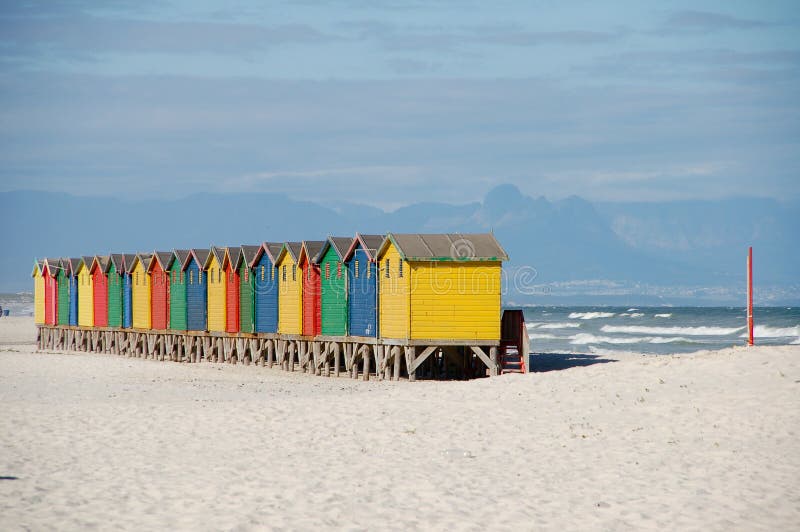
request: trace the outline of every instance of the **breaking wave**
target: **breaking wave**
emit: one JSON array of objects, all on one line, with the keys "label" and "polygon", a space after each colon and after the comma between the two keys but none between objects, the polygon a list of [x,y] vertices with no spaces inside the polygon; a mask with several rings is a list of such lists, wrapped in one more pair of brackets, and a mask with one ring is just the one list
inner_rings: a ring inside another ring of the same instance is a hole
[{"label": "breaking wave", "polygon": [[529,339],[556,339],[559,338],[555,335],[547,333],[533,333],[529,334]]},{"label": "breaking wave", "polygon": [[[756,325],[754,328],[754,336],[757,338],[779,338],[796,336],[800,338],[800,326],[780,328],[760,325]],[[741,338],[745,338],[749,335],[746,332],[740,335]]]},{"label": "breaking wave", "polygon": [[657,336],[635,337],[619,337],[601,336],[585,333],[573,335],[570,339],[570,344],[581,345],[602,343],[611,344],[632,344],[647,343],[654,344],[677,343],[695,343],[694,340],[682,337],[665,337]]},{"label": "breaking wave", "polygon": [[600,318],[609,318],[615,316],[615,313],[609,312],[573,312],[568,315],[568,319],[577,319],[586,320]]},{"label": "breaking wave", "polygon": [[654,317],[663,318],[670,318],[672,315],[672,313],[663,313],[661,314],[655,314]]},{"label": "breaking wave", "polygon": [[744,329],[746,327],[737,327],[733,328],[701,326],[697,327],[661,327],[639,326],[625,326],[605,325],[601,327],[601,331],[608,333],[642,334],[659,335],[677,335],[700,336],[724,336],[734,334]]}]

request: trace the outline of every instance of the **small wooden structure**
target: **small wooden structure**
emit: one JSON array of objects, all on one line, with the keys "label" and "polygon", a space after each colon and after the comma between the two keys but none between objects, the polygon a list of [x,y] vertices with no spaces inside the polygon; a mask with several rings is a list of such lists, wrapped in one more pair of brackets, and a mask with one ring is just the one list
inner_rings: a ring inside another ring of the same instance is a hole
[{"label": "small wooden structure", "polygon": [[346,268],[344,268],[344,257],[352,241],[350,237],[334,237],[330,236],[324,243],[319,253],[318,263],[320,271],[321,334],[329,336],[344,336],[348,334],[347,327],[348,322],[347,313],[348,308],[347,301],[347,281]]},{"label": "small wooden structure", "polygon": [[93,318],[95,327],[108,327],[108,290],[107,275],[106,271],[108,266],[109,257],[105,256],[95,256],[90,267],[93,288],[92,292],[93,302]]},{"label": "small wooden structure", "polygon": [[378,302],[377,277],[376,268],[377,252],[384,240],[384,235],[362,235],[357,233],[344,257],[344,261],[348,270],[348,286],[347,290],[348,314],[348,334],[355,336],[378,337],[378,322],[377,318]]},{"label": "small wooden structure", "polygon": [[68,273],[69,269],[69,259],[63,258],[58,260],[58,271],[56,277],[56,281],[58,294],[57,309],[57,325],[70,325],[69,317],[70,311],[70,277]]},{"label": "small wooden structure", "polygon": [[208,261],[209,249],[191,249],[183,265],[184,276],[187,281],[186,292],[187,330],[192,331],[205,331],[207,327],[207,289],[206,274],[202,266]]},{"label": "small wooden structure", "polygon": [[78,325],[85,327],[94,327],[94,308],[92,278],[90,271],[94,257],[82,256],[77,269],[78,285]]},{"label": "small wooden structure", "polygon": [[122,254],[111,254],[107,263],[106,269],[106,273],[108,289],[108,326],[115,328],[122,327],[123,315],[123,289],[125,266]]},{"label": "small wooden structure", "polygon": [[122,254],[122,263],[124,267],[122,271],[123,279],[122,306],[123,328],[133,328],[133,284],[132,269],[135,258],[135,254],[127,254]]},{"label": "small wooden structure", "polygon": [[79,304],[79,289],[78,291],[79,282],[77,273],[81,260],[80,258],[67,258],[68,269],[67,272],[69,279],[70,306],[69,307],[69,326],[78,326],[78,318],[79,314],[78,310]]},{"label": "small wooden structure", "polygon": [[[234,265],[239,281],[239,330],[244,333],[255,333],[255,302],[254,275],[252,265],[262,246],[244,245],[240,247],[240,251],[236,258]],[[273,268],[270,267],[270,275],[272,275]]]},{"label": "small wooden structure", "polygon": [[321,332],[320,280],[320,271],[317,263],[319,259],[318,255],[323,246],[324,241],[303,241],[298,261],[302,279],[302,335],[307,336],[318,336]]},{"label": "small wooden structure", "polygon": [[40,260],[35,260],[33,269],[31,274],[34,280],[34,322],[37,324],[45,324],[45,292],[43,272],[44,268],[44,261]]},{"label": "small wooden structure", "polygon": [[434,367],[424,368],[427,359],[436,352],[447,357],[455,364],[465,364],[459,369],[467,376],[473,375],[484,363],[492,376],[500,372],[499,350],[500,342],[502,260],[508,260],[507,255],[492,234],[399,234],[389,233],[377,253],[379,264],[379,327],[383,341],[424,348],[418,357],[413,351],[405,361],[410,379],[416,378],[417,371],[434,371]]},{"label": "small wooden structure", "polygon": [[183,265],[187,260],[190,253],[189,250],[178,249],[173,251],[169,261],[166,266],[170,276],[169,287],[169,329],[177,331],[183,331],[187,330],[187,317],[186,292],[187,280],[183,269]]},{"label": "small wooden structure", "polygon": [[279,288],[278,332],[287,335],[302,335],[303,302],[302,293],[303,283],[298,274],[298,261],[302,246],[301,242],[286,242],[276,262],[279,274],[278,288]]},{"label": "small wooden structure", "polygon": [[57,280],[58,264],[58,259],[48,258],[43,260],[42,275],[44,291],[44,323],[51,325],[57,324],[58,298]]},{"label": "small wooden structure", "polygon": [[150,281],[148,273],[148,266],[152,258],[152,254],[148,253],[138,253],[134,258],[130,269],[133,281],[132,286],[132,294],[133,316],[132,324],[134,329],[151,329],[152,324],[151,317],[151,298]]},{"label": "small wooden structure", "polygon": [[168,269],[173,257],[173,252],[167,251],[158,251],[153,254],[147,267],[147,271],[150,281],[151,325],[152,329],[159,330],[165,330],[169,327],[170,279],[168,273]]},{"label": "small wooden structure", "polygon": [[208,281],[207,290],[207,319],[208,317],[207,330],[214,332],[224,332],[226,329],[226,313],[227,281],[223,271],[223,265],[225,253],[225,248],[217,247],[211,247],[203,268],[206,272]]},{"label": "small wooden structure", "polygon": [[256,333],[277,333],[279,321],[279,278],[277,266],[277,260],[284,247],[283,243],[264,242],[255,255],[251,267],[254,278],[254,327]]},{"label": "small wooden structure", "polygon": [[236,266],[241,255],[241,246],[225,248],[225,252],[223,262],[223,275],[226,280],[226,293],[225,297],[226,315],[226,321],[225,332],[234,333],[240,331],[240,283],[238,270]]}]

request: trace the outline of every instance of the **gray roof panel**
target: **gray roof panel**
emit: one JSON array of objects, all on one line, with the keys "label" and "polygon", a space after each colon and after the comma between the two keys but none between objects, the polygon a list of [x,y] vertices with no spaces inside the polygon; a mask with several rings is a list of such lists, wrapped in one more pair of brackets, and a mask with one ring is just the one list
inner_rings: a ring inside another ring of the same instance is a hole
[{"label": "gray roof panel", "polygon": [[508,255],[491,233],[475,234],[454,233],[450,234],[395,234],[389,233],[388,238],[394,243],[405,260],[410,261],[508,261]]}]

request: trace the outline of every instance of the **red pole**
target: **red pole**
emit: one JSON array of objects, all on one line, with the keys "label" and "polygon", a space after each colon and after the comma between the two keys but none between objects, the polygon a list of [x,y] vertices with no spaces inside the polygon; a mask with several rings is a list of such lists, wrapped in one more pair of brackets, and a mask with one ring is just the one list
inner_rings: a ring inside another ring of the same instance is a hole
[{"label": "red pole", "polygon": [[754,335],[753,328],[754,330],[753,309],[753,275],[752,252],[752,247],[749,247],[747,262],[747,275],[748,279],[747,292],[747,311],[748,341],[748,345],[753,346],[754,344]]}]

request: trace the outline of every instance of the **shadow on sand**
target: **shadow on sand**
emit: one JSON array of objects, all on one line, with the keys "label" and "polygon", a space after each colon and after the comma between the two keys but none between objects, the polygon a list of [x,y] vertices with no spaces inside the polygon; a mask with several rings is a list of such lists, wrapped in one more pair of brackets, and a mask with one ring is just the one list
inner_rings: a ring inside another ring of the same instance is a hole
[{"label": "shadow on sand", "polygon": [[533,354],[530,358],[530,372],[543,372],[564,370],[575,367],[580,367],[615,362],[616,360],[602,357],[598,355],[561,353],[545,353],[543,354]]}]

